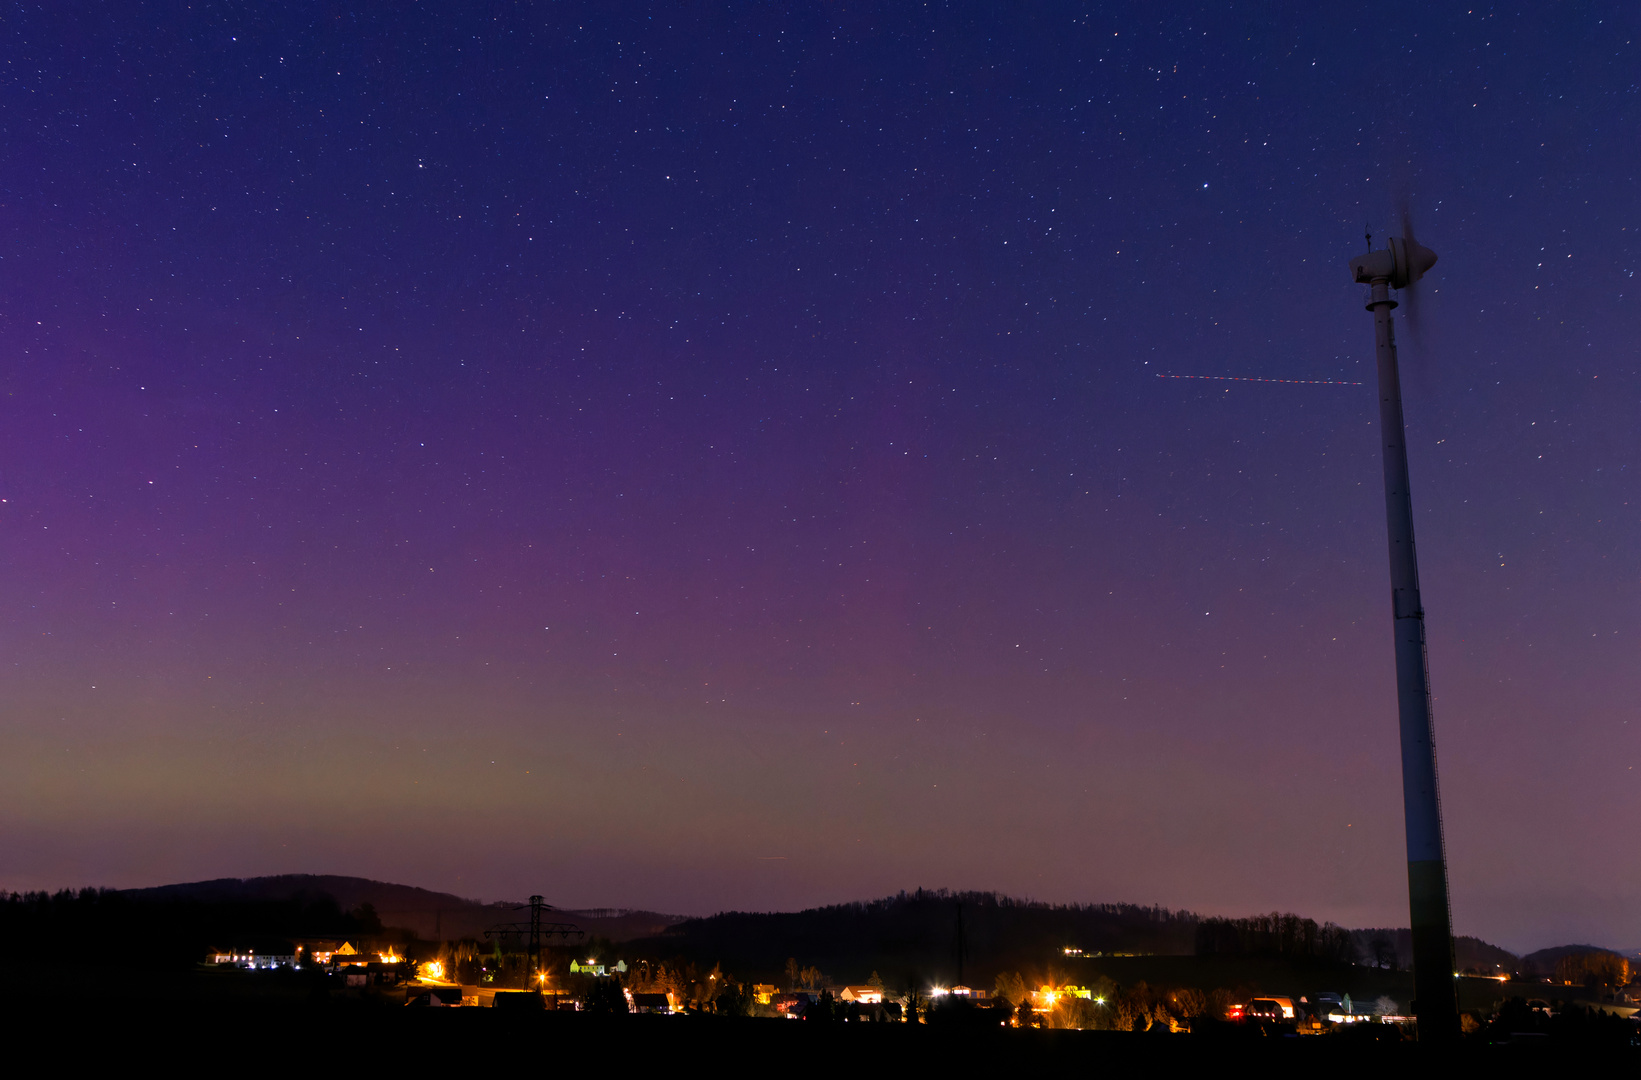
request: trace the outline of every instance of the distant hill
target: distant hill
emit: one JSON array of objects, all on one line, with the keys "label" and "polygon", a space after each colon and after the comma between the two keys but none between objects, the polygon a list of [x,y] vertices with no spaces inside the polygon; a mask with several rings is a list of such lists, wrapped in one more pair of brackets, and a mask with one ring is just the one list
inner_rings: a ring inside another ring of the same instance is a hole
[{"label": "distant hill", "polygon": [[348,876],[291,874],[250,878],[224,878],[121,891],[132,899],[148,901],[185,900],[204,902],[265,901],[327,895],[345,909],[355,908],[364,903],[371,903],[381,915],[389,911],[432,910],[441,907],[486,907],[477,901],[420,888]]},{"label": "distant hill", "polygon": [[961,905],[966,951],[963,980],[988,991],[997,973],[1007,971],[1040,972],[1065,960],[1065,949],[1181,955],[1193,952],[1196,914],[1128,904],[1056,905],[1014,899],[994,893],[919,890],[873,901],[842,904],[789,913],[727,913],[681,922],[660,936],[629,942],[623,951],[667,961],[679,957],[704,965],[720,963],[740,976],[776,980],[789,956],[805,967],[818,967],[831,981],[864,981],[874,969],[893,987],[911,980],[953,981],[957,978],[958,912]]},{"label": "distant hill", "polygon": [[[1524,959],[1504,949],[1471,936],[1457,936],[1454,940],[1456,965],[1459,971],[1477,971],[1487,974],[1523,971]],[[1374,965],[1376,961],[1375,943],[1382,942],[1390,944],[1394,952],[1394,964],[1399,969],[1410,970],[1412,966],[1412,934],[1409,928],[1370,928],[1351,931],[1358,953],[1358,963]]]},{"label": "distant hill", "polygon": [[1558,961],[1567,956],[1582,953],[1613,953],[1624,955],[1616,950],[1585,944],[1576,944],[1541,949],[1523,956],[1521,960],[1523,973],[1546,977],[1553,975]]},{"label": "distant hill", "polygon": [[635,909],[592,909],[581,911],[571,910],[561,913],[591,935],[619,943],[661,935],[671,927],[687,920],[686,916],[670,915]]},{"label": "distant hill", "polygon": [[[859,982],[874,970],[893,987],[914,980],[950,981],[957,978],[957,910],[962,905],[966,951],[963,978],[969,985],[988,989],[998,973],[1018,971],[1029,978],[1071,974],[1084,962],[1067,956],[1066,949],[1081,949],[1083,956],[1141,955],[1200,958],[1198,927],[1208,921],[1191,912],[1124,904],[1055,905],[1015,899],[995,894],[920,890],[875,900],[783,913],[730,912],[681,922],[660,935],[628,941],[621,954],[661,961],[684,960],[706,967],[718,962],[738,976],[780,982],[786,958],[817,968],[833,982]],[[1371,942],[1382,940],[1391,946],[1394,966],[1404,973],[1412,966],[1411,932],[1405,928],[1347,931],[1334,929],[1356,946],[1357,964],[1372,967]],[[1459,966],[1493,973],[1518,970],[1516,955],[1475,937],[1456,939]],[[1296,962],[1328,967],[1339,964],[1319,954]]]},{"label": "distant hill", "polygon": [[[351,910],[370,903],[385,926],[409,930],[425,940],[452,940],[481,937],[487,927],[524,918],[517,903],[501,902],[486,904],[452,894],[350,876],[296,874],[241,879],[227,878],[123,891],[123,895],[139,901],[188,901],[218,903],[306,900],[328,895],[344,910]],[[619,942],[661,933],[685,917],[625,909],[599,909],[591,912],[559,911],[557,915],[580,926],[590,935]]]},{"label": "distant hill", "polygon": [[[557,914],[594,936],[625,945],[621,952],[661,959],[684,957],[709,966],[717,962],[738,973],[776,977],[788,956],[840,979],[862,979],[876,969],[885,977],[956,977],[956,908],[963,905],[966,949],[964,978],[973,985],[986,987],[999,971],[1043,970],[1072,947],[1085,952],[1191,955],[1200,918],[1192,912],[1125,904],[1055,905],[1010,898],[999,894],[917,890],[882,899],[782,913],[727,912],[701,919],[630,909],[559,910]],[[123,891],[120,895],[139,902],[187,901],[214,904],[296,902],[308,904],[327,896],[345,913],[369,903],[385,927],[405,929],[425,940],[480,939],[486,928],[523,919],[518,903],[485,903],[448,893],[351,876],[293,874],[242,879],[226,878]],[[1561,946],[1520,957],[1472,936],[1455,939],[1459,969],[1552,973],[1558,959],[1573,952],[1599,951],[1588,945]],[[1411,932],[1403,927],[1348,931],[1362,965],[1373,965],[1375,941],[1390,943],[1398,969],[1411,967]]]}]

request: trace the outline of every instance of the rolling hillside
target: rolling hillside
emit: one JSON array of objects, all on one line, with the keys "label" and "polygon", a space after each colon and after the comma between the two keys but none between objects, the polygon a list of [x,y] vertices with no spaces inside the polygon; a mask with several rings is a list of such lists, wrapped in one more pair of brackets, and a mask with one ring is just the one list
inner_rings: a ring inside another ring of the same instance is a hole
[{"label": "rolling hillside", "polygon": [[[331,897],[346,911],[370,903],[385,926],[409,930],[425,940],[479,938],[488,927],[525,918],[517,903],[485,903],[427,889],[354,877],[329,875],[282,875],[244,879],[228,878],[124,891],[124,895],[139,901],[252,902]],[[622,909],[601,909],[593,912],[559,911],[559,916],[580,926],[590,935],[620,942],[655,935],[684,920],[682,916]]]}]

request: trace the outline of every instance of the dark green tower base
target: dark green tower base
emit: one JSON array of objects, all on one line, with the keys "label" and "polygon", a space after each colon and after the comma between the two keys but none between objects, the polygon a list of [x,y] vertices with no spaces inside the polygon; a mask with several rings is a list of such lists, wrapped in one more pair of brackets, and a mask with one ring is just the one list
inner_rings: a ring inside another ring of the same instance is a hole
[{"label": "dark green tower base", "polygon": [[1410,903],[1413,939],[1415,998],[1413,1009],[1418,1022],[1418,1037],[1421,1042],[1444,1043],[1457,1040],[1460,1032],[1453,964],[1453,949],[1445,871],[1442,861],[1433,860],[1408,863]]}]

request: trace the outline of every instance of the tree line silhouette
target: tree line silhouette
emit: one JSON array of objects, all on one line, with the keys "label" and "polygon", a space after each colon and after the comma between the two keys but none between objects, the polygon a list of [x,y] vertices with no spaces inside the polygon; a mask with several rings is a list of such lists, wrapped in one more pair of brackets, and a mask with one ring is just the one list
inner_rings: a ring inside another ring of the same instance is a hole
[{"label": "tree line silhouette", "polygon": [[1345,964],[1357,962],[1358,952],[1351,931],[1331,923],[1318,924],[1315,920],[1288,913],[1276,913],[1245,918],[1209,918],[1198,920],[1195,929],[1195,953],[1199,956],[1264,956],[1295,960]]}]

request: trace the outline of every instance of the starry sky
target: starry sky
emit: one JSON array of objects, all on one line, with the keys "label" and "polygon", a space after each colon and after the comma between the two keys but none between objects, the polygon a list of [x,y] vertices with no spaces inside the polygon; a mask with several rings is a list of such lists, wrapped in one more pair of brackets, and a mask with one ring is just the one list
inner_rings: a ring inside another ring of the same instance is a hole
[{"label": "starry sky", "polygon": [[[0,31],[0,885],[131,885],[285,872],[353,873],[478,896],[681,911],[790,908],[919,887],[990,888],[1052,901],[1133,901],[1235,915],[1279,908],[1356,926],[1406,925],[1407,909],[1372,330],[1345,261],[1392,232],[1404,202],[1440,259],[1400,335],[1456,929],[1521,950],[1574,941],[1641,947],[1638,504],[1638,20],[1628,5],[1208,5],[313,3],[9,4]],[[1167,374],[1331,381],[1334,385],[1158,378]]]}]

